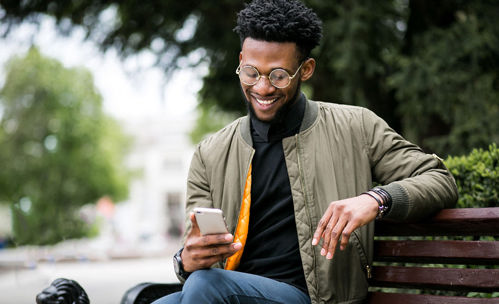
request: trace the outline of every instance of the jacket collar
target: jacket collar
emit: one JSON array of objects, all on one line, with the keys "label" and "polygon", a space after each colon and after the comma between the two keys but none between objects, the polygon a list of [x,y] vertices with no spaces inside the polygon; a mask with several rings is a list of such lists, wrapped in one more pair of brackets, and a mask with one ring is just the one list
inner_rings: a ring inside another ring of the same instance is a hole
[{"label": "jacket collar", "polygon": [[[316,102],[307,99],[305,95],[302,92],[302,98],[305,98],[305,110],[302,122],[300,128],[300,132],[301,132],[307,129],[314,123],[317,118],[318,114],[318,106]],[[247,116],[242,117],[240,125],[240,133],[242,137],[246,143],[252,146],[253,144],[251,135],[250,124],[251,124],[249,115],[245,115]]]}]

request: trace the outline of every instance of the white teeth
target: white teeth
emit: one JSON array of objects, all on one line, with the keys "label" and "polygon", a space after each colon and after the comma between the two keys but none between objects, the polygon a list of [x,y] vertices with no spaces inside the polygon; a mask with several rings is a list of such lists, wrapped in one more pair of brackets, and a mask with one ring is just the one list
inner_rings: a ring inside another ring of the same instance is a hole
[{"label": "white teeth", "polygon": [[261,100],[257,98],[256,97],[257,102],[261,104],[268,105],[273,103],[276,99],[268,100]]}]

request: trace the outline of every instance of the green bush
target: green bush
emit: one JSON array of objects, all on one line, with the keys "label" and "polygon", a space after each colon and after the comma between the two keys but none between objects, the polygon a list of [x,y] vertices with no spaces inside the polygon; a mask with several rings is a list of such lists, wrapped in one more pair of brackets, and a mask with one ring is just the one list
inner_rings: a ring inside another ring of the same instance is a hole
[{"label": "green bush", "polygon": [[488,150],[478,149],[474,149],[469,155],[463,156],[448,157],[444,163],[456,179],[459,195],[459,199],[457,204],[457,208],[489,207],[499,207],[499,149],[495,143],[490,145]]}]

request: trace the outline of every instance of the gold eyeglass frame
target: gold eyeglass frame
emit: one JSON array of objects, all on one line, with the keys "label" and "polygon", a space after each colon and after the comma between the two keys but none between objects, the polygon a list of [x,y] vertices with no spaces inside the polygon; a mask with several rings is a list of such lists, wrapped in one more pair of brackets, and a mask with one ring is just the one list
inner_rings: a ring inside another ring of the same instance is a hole
[{"label": "gold eyeglass frame", "polygon": [[[298,73],[302,66],[305,61],[302,61],[302,62],[294,74],[291,77],[289,74],[286,70],[281,68],[273,69],[268,75],[264,75],[260,73],[256,67],[249,65],[241,66],[241,61],[237,68],[235,72],[239,77],[240,81],[249,86],[253,86],[253,85],[257,84],[261,77],[267,78],[271,84],[275,87],[279,89],[283,89],[287,87],[291,84],[291,82],[295,77]],[[240,74],[241,68],[246,68],[244,67],[249,67],[254,69],[257,72],[258,76],[255,82],[253,83],[248,83],[242,80],[240,76]],[[288,81],[287,85],[283,86],[280,87],[275,85],[271,79],[270,76],[274,71],[278,71],[279,70],[284,71],[288,76]]]}]

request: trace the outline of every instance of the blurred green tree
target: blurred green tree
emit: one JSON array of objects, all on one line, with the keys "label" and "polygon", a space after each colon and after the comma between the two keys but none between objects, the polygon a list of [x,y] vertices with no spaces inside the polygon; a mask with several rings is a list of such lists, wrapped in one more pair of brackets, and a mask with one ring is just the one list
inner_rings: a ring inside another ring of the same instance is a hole
[{"label": "blurred green tree", "polygon": [[[443,155],[462,154],[471,151],[472,147],[486,148],[490,143],[499,141],[498,99],[499,83],[499,5],[495,0],[405,0],[373,1],[351,0],[345,1],[303,0],[322,18],[324,25],[324,40],[312,55],[318,60],[316,72],[306,88],[310,98],[320,100],[366,106],[374,110],[398,131],[427,150]],[[27,20],[36,21],[41,13],[54,16],[62,33],[68,33],[74,25],[81,25],[87,32],[89,38],[97,42],[103,49],[116,48],[124,57],[147,49],[157,55],[157,64],[165,69],[166,76],[175,68],[207,62],[210,68],[199,93],[200,116],[198,128],[193,133],[199,138],[199,130],[209,131],[217,126],[207,114],[223,112],[239,115],[246,112],[234,71],[238,64],[239,40],[232,30],[236,22],[236,12],[243,7],[245,1],[221,0],[215,2],[186,0],[136,1],[110,1],[96,0],[62,1],[50,0],[28,1],[4,0],[1,4],[0,20],[6,35],[10,27]]]},{"label": "blurred green tree", "polygon": [[499,2],[483,0],[480,1],[439,1],[435,2],[411,1],[409,8],[408,29],[400,53],[388,60],[394,68],[394,72],[389,75],[387,84],[394,90],[398,104],[397,111],[402,119],[402,128],[407,137],[425,147],[441,154],[467,154],[475,147],[487,149],[489,143],[499,143],[499,18]]},{"label": "blurred green tree", "polygon": [[122,160],[127,147],[127,140],[117,123],[103,113],[101,102],[101,97],[94,86],[91,74],[83,68],[66,68],[56,60],[45,57],[33,46],[24,57],[14,57],[6,64],[6,80],[0,91],[0,202],[10,204],[13,216],[14,243],[19,244],[46,244],[55,243],[64,239],[85,236],[89,228],[77,212],[82,205],[95,202],[101,197],[107,195],[116,200],[125,198],[128,190],[128,174],[122,165]]}]

